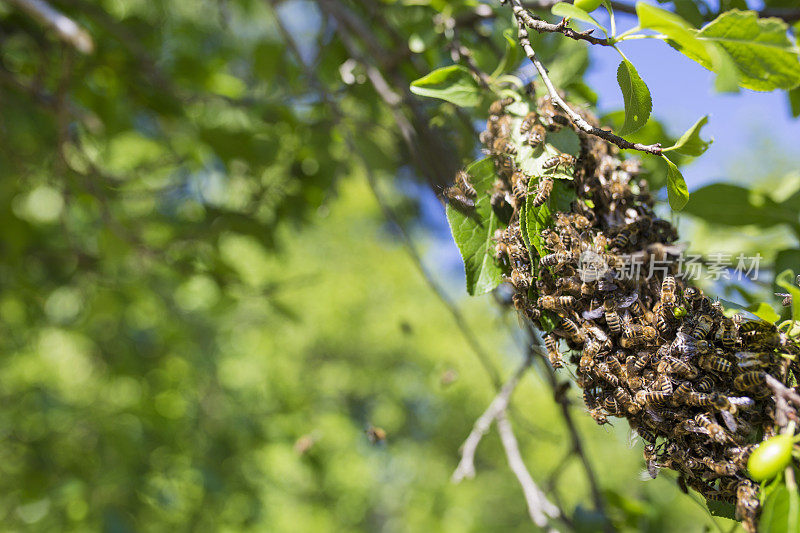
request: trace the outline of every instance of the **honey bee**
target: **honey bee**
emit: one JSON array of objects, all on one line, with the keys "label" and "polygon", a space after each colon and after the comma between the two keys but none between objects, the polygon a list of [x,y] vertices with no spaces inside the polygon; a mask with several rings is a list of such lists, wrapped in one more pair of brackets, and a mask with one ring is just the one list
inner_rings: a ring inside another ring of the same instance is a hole
[{"label": "honey bee", "polygon": [[365,432],[371,444],[373,445],[385,442],[387,437],[387,434],[385,430],[379,427],[374,426],[370,426]]},{"label": "honey bee", "polygon": [[636,403],[643,406],[667,402],[672,395],[672,392],[666,392],[658,390],[652,390],[648,391],[644,390],[638,390],[635,395],[635,399]]},{"label": "honey bee", "polygon": [[538,114],[534,111],[530,111],[524,118],[521,123],[520,128],[520,134],[524,136],[526,134],[531,130],[538,120]]},{"label": "honey bee", "polygon": [[670,308],[674,306],[676,302],[676,295],[675,297],[676,285],[675,278],[671,275],[666,275],[662,281],[661,292],[661,302],[662,308]]},{"label": "honey bee", "polygon": [[631,242],[631,240],[638,231],[638,224],[629,224],[624,227],[615,237],[612,241],[611,244],[612,249],[621,250],[628,246]]},{"label": "honey bee", "polygon": [[606,363],[611,373],[621,380],[626,380],[627,376],[626,372],[619,360],[615,357],[610,357]]},{"label": "honey bee", "polygon": [[549,177],[542,177],[538,186],[536,194],[532,203],[533,207],[539,207],[545,203],[549,197],[553,187],[553,179]]},{"label": "honey bee", "polygon": [[545,141],[546,135],[546,130],[543,125],[536,123],[532,128],[525,138],[525,142],[534,148],[540,145]]},{"label": "honey bee", "polygon": [[[530,276],[527,274],[516,268],[511,269],[510,283],[517,289],[521,291],[527,291],[530,287]],[[541,304],[537,306],[542,307]]]},{"label": "honey bee", "polygon": [[490,115],[489,119],[487,122],[487,128],[488,138],[480,140],[485,144],[490,144],[491,140],[495,138],[506,138],[510,137],[511,133],[512,117],[509,115]]},{"label": "honey bee", "polygon": [[748,480],[742,480],[737,487],[736,494],[737,501],[736,506],[736,517],[743,522],[744,527],[748,533],[754,533],[757,529],[757,519],[759,508],[759,486]]},{"label": "honey bee", "polygon": [[634,402],[630,394],[624,389],[618,386],[613,393],[614,397],[619,405],[626,409],[630,414],[634,414],[638,413],[641,409],[640,405]]},{"label": "honey bee", "polygon": [[514,103],[515,99],[512,97],[506,97],[492,102],[489,108],[489,115],[499,115],[504,112],[505,108]]},{"label": "honey bee", "polygon": [[595,360],[602,346],[594,339],[590,338],[586,342],[582,352],[579,365],[582,372],[586,373],[591,371],[595,365]]},{"label": "honey bee", "polygon": [[520,171],[515,171],[512,175],[511,179],[512,189],[516,197],[520,199],[524,199],[527,195],[528,191],[529,176]]},{"label": "honey bee", "polygon": [[619,315],[616,310],[616,306],[614,300],[611,298],[605,298],[603,305],[606,323],[611,332],[618,334],[622,331],[621,323]]},{"label": "honey bee", "polygon": [[724,443],[730,440],[725,430],[720,425],[713,421],[712,417],[710,415],[703,413],[698,413],[695,417],[695,422],[706,431],[713,440],[720,443]]},{"label": "honey bee", "polygon": [[700,392],[709,392],[713,389],[714,385],[714,381],[712,377],[708,375],[704,375],[704,376],[694,383],[695,388]]},{"label": "honey bee", "polygon": [[601,363],[596,363],[594,367],[594,372],[598,377],[615,386],[618,386],[620,383],[618,377],[611,372],[606,362]]},{"label": "honey bee", "polygon": [[654,479],[657,477],[659,469],[657,462],[657,458],[656,449],[653,444],[649,444],[645,446],[644,445],[643,454],[646,465],[647,471],[651,478]]},{"label": "honey bee", "polygon": [[715,339],[719,341],[726,349],[731,349],[735,346],[736,340],[736,327],[733,321],[726,317],[721,320],[719,328],[717,331]]},{"label": "honey bee", "polygon": [[575,308],[575,299],[571,296],[541,296],[537,302],[537,306],[541,308],[554,311],[561,310],[567,310]]},{"label": "honey bee", "polygon": [[517,147],[505,138],[498,138],[493,140],[492,145],[492,151],[495,153],[502,154],[515,155],[517,152]]},{"label": "honey bee", "polygon": [[462,190],[464,194],[468,197],[473,198],[477,198],[477,192],[471,184],[469,179],[469,175],[465,170],[461,170],[456,173],[455,181],[455,185]]},{"label": "honey bee", "polygon": [[607,417],[600,408],[593,408],[588,410],[590,415],[598,425],[604,425],[610,423]]},{"label": "honey bee", "polygon": [[552,335],[546,335],[544,338],[546,348],[549,360],[553,368],[557,369],[563,367],[563,360],[558,348],[557,342]]},{"label": "honey bee", "polygon": [[658,367],[658,371],[676,375],[691,380],[696,378],[698,374],[698,370],[690,364],[682,360],[671,357],[666,357],[659,362]]},{"label": "honey bee", "polygon": [[549,169],[554,169],[554,172],[560,166],[573,166],[575,163],[575,157],[568,154],[561,153],[548,159],[542,163],[542,169],[546,170]]},{"label": "honey bee", "polygon": [[729,361],[720,357],[713,355],[704,355],[698,361],[699,365],[706,370],[724,373],[731,373],[732,365]]},{"label": "honey bee", "polygon": [[734,380],[734,386],[736,389],[746,391],[766,387],[766,374],[762,371],[747,371],[737,376]]},{"label": "honey bee", "polygon": [[706,337],[710,332],[714,324],[712,318],[708,315],[700,315],[697,319],[695,326],[691,332],[691,336],[697,339],[702,339]]},{"label": "honey bee", "polygon": [[559,326],[562,329],[569,335],[573,342],[575,342],[579,344],[585,342],[586,339],[584,334],[580,328],[570,319],[562,316]]},{"label": "honey bee", "polygon": [[469,211],[475,208],[475,201],[466,194],[459,186],[454,185],[444,189],[444,197],[456,208],[463,211]]},{"label": "honey bee", "polygon": [[575,256],[572,252],[562,251],[543,256],[540,260],[540,266],[545,267],[550,267],[559,265],[567,263],[575,263]]},{"label": "honey bee", "polygon": [[663,305],[660,301],[656,306],[655,311],[655,316],[656,320],[655,324],[657,329],[662,335],[667,336],[674,326],[675,318],[671,308]]}]

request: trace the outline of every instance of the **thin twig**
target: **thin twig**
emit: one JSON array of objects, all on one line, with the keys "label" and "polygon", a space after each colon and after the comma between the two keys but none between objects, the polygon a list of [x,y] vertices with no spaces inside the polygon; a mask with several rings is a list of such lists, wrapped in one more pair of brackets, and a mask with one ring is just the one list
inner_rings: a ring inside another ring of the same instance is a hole
[{"label": "thin twig", "polygon": [[[576,40],[582,40],[594,45],[607,46],[613,46],[613,44],[608,38],[599,38],[592,35],[593,30],[579,32],[568,26],[567,19],[563,19],[559,22],[555,24],[549,23],[530,13],[522,4],[521,0],[511,0],[512,7],[515,18],[522,21],[524,25],[540,33],[560,33],[569,38]],[[501,0],[502,4],[508,0]]]},{"label": "thin twig", "polygon": [[510,398],[523,374],[530,366],[532,362],[532,357],[528,356],[504,385],[481,416],[475,422],[473,429],[462,446],[462,457],[452,476],[452,482],[457,483],[466,478],[471,478],[475,477],[474,458],[477,447],[483,437],[500,414],[504,412],[508,406]]},{"label": "thin twig", "polygon": [[[767,386],[773,391],[773,395],[776,403],[775,416],[776,423],[782,428],[787,426],[791,421],[799,422],[796,408],[800,408],[800,395],[793,389],[788,387],[767,372],[766,377]],[[793,408],[790,404],[794,404]]]},{"label": "thin twig", "polygon": [[520,453],[517,441],[510,423],[504,410],[497,414],[497,428],[505,451],[509,466],[517,478],[523,490],[530,516],[534,524],[542,528],[548,525],[549,519],[558,518],[561,514],[559,508],[547,499],[546,495],[537,485],[525,465]]},{"label": "thin twig", "polygon": [[588,134],[599,137],[618,146],[623,149],[633,149],[656,155],[661,155],[662,149],[660,144],[646,145],[639,143],[633,143],[609,131],[598,128],[591,125],[575,111],[569,107],[559,94],[549,77],[546,69],[542,64],[531,45],[525,23],[520,16],[515,16],[519,28],[518,37],[519,42],[528,57],[535,67],[548,91],[551,100],[561,108],[578,128]]},{"label": "thin twig", "polygon": [[13,4],[43,25],[55,31],[59,38],[71,45],[84,54],[92,53],[94,49],[94,44],[90,34],[71,19],[61,13],[44,0],[8,0]]}]

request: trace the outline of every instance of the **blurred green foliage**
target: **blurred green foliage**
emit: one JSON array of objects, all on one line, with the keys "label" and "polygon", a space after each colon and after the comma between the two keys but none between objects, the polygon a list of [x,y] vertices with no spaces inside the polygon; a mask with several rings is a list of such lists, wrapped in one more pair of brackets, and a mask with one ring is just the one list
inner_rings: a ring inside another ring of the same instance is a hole
[{"label": "blurred green foliage", "polygon": [[[458,35],[481,69],[510,71],[506,16],[487,16],[476,1],[341,2],[348,12],[369,23],[377,41],[360,49],[376,61],[402,105],[392,108],[370,87],[370,61],[354,60],[322,2],[85,0],[53,0],[52,4],[87,29],[96,44],[93,55],[80,55],[9,3],[0,3],[0,400],[0,518],[3,530],[66,531],[530,531],[524,500],[493,433],[478,449],[478,479],[453,486],[449,481],[463,439],[494,393],[490,381],[444,307],[421,278],[365,183],[363,164],[379,177],[389,204],[434,258],[441,242],[428,240],[419,222],[426,195],[406,195],[415,180],[441,186],[462,163],[475,158],[475,125],[488,101],[469,115],[447,103],[417,102],[408,91],[409,82],[451,62],[452,19],[470,25]],[[600,428],[583,415],[577,417],[616,526],[631,530],[694,529],[711,521],[701,506],[679,493],[672,479],[638,482],[641,443],[630,449],[628,427]],[[569,446],[556,404],[538,374],[528,374],[515,396],[514,422],[528,467],[545,484]],[[507,375],[521,357],[506,316],[485,298],[457,302],[496,366]],[[594,103],[595,96],[582,80],[589,58],[583,45],[549,35],[534,42],[556,81],[577,102]],[[594,524],[583,470],[572,460],[553,485],[584,531]],[[364,432],[373,425],[386,430],[387,442],[372,444]],[[398,116],[410,125],[402,135]]]}]

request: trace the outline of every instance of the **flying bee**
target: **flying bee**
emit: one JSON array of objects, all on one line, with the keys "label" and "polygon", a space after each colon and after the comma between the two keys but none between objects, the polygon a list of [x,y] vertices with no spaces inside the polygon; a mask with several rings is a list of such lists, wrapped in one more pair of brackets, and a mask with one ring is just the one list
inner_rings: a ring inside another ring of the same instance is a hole
[{"label": "flying bee", "polygon": [[766,374],[762,371],[747,371],[737,376],[734,380],[734,387],[739,390],[746,391],[766,387]]},{"label": "flying bee", "polygon": [[540,266],[545,267],[551,267],[567,263],[575,263],[575,254],[566,251],[562,251],[543,256],[540,260]]},{"label": "flying bee", "polygon": [[455,180],[455,185],[461,189],[465,195],[471,198],[477,198],[477,192],[471,184],[469,179],[470,177],[468,173],[463,170],[461,170],[456,173]]},{"label": "flying bee", "polygon": [[374,426],[370,426],[365,432],[371,444],[377,444],[385,442],[387,437],[387,434],[385,430],[379,427]]},{"label": "flying bee", "polygon": [[515,155],[517,152],[517,147],[505,138],[498,138],[493,140],[492,145],[492,151],[495,153],[502,154]]},{"label": "flying bee", "polygon": [[570,167],[575,164],[575,160],[574,156],[567,154],[561,153],[548,159],[542,163],[542,170],[552,169],[555,171],[560,166],[566,166]]},{"label": "flying bee", "polygon": [[670,275],[666,275],[662,281],[661,292],[661,300],[662,308],[673,308],[676,302],[676,297],[675,293],[676,289],[676,284],[674,276]]},{"label": "flying bee", "polygon": [[704,355],[698,360],[699,365],[706,370],[724,373],[731,373],[732,365],[729,361],[715,355]]},{"label": "flying bee", "polygon": [[464,211],[469,211],[475,209],[475,201],[471,198],[457,185],[454,185],[444,189],[444,197],[457,209]]},{"label": "flying bee", "polygon": [[537,302],[537,306],[541,308],[553,311],[562,310],[569,310],[574,308],[576,303],[574,297],[570,296],[541,296]]},{"label": "flying bee", "polygon": [[724,443],[730,440],[726,432],[720,425],[713,421],[712,417],[708,414],[702,413],[698,413],[695,417],[695,422],[706,431],[713,440],[720,443]]},{"label": "flying bee", "polygon": [[545,203],[549,197],[553,187],[553,179],[544,175],[541,179],[537,189],[537,191],[533,201],[533,207],[539,207]]},{"label": "flying bee", "polygon": [[710,332],[714,324],[712,318],[708,315],[703,314],[698,317],[694,327],[691,332],[691,336],[697,339],[704,339]]},{"label": "flying bee", "polygon": [[558,349],[558,345],[556,339],[551,335],[546,335],[544,339],[548,357],[551,364],[554,369],[562,368],[564,366],[562,357]]}]

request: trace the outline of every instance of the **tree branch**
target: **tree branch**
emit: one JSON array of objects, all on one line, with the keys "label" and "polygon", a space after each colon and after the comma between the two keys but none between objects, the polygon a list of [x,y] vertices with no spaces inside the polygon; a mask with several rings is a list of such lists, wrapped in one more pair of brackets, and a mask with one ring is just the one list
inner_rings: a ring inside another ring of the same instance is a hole
[{"label": "tree branch", "polygon": [[[541,63],[531,45],[523,18],[517,15],[517,4],[515,10],[515,17],[519,28],[518,39],[525,53],[535,67],[548,91],[551,100],[566,113],[575,126],[585,133],[599,137],[618,146],[623,149],[631,149],[641,151],[655,155],[661,155],[662,149],[660,144],[646,145],[639,143],[633,143],[609,131],[592,126],[576,112],[570,108],[559,94],[549,77],[547,70]],[[518,2],[520,0],[511,0]]]},{"label": "tree branch", "polygon": [[475,477],[474,458],[477,447],[483,437],[488,431],[492,424],[507,408],[511,397],[521,377],[532,363],[532,357],[528,356],[508,381],[504,385],[481,416],[477,419],[471,432],[462,446],[462,457],[452,476],[452,482],[457,483],[466,478],[471,478]]},{"label": "tree branch", "polygon": [[92,53],[94,49],[94,44],[92,38],[88,33],[71,19],[67,17],[55,9],[43,0],[9,0],[10,3],[16,5],[20,10],[25,12],[44,26],[54,30],[58,37],[84,54]]},{"label": "tree branch", "polygon": [[517,478],[523,490],[530,516],[534,524],[542,528],[546,526],[550,519],[557,518],[561,515],[560,509],[548,500],[544,492],[538,487],[527,469],[521,456],[515,435],[504,410],[497,414],[497,428],[505,451],[509,466]]},{"label": "tree branch", "polygon": [[[567,25],[567,19],[563,19],[556,24],[549,23],[530,13],[522,4],[521,0],[511,0],[512,7],[516,20],[521,21],[526,26],[540,33],[560,33],[567,37],[578,41],[582,40],[594,45],[607,46],[614,46],[607,38],[600,38],[590,35],[594,30],[589,30],[581,32],[574,30]],[[501,0],[502,4],[508,0]]]}]

